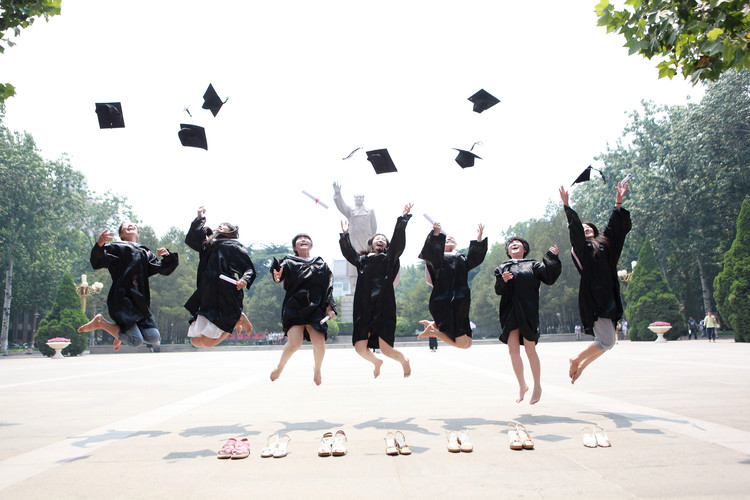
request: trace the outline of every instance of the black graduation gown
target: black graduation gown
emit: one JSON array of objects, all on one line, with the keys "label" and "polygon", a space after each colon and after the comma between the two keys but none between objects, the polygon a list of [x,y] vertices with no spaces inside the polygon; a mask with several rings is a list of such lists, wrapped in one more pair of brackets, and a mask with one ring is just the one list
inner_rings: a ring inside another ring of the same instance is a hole
[{"label": "black graduation gown", "polygon": [[419,258],[425,260],[427,269],[433,286],[429,301],[429,310],[439,330],[445,333],[454,340],[459,336],[465,335],[472,336],[469,318],[471,300],[468,282],[468,272],[482,263],[486,255],[488,243],[486,238],[480,242],[475,240],[471,241],[467,255],[444,252],[446,235],[442,233],[435,237],[431,231],[427,237]]},{"label": "black graduation gown", "polygon": [[411,214],[398,218],[391,240],[386,252],[361,255],[353,248],[348,234],[341,234],[340,245],[343,256],[356,268],[358,273],[353,306],[353,344],[360,340],[368,339],[368,348],[379,348],[379,337],[390,345],[394,346],[396,322],[396,304],[393,284],[400,269],[399,259],[405,248],[405,229]]},{"label": "black graduation gown", "polygon": [[194,322],[196,314],[202,315],[225,332],[231,332],[242,315],[243,291],[237,290],[235,285],[218,278],[221,274],[236,279],[243,279],[249,288],[256,277],[255,268],[244,246],[235,239],[215,239],[211,245],[205,245],[209,229],[204,227],[205,217],[194,219],[184,241],[191,248],[199,252],[200,258],[197,273],[197,289],[184,306],[192,315],[190,323]]},{"label": "black graduation gown", "polygon": [[122,331],[136,324],[145,328],[158,328],[150,310],[150,291],[148,278],[154,274],[170,275],[179,264],[178,253],[172,253],[160,259],[142,244],[128,242],[113,242],[102,246],[95,244],[91,252],[90,261],[94,269],[107,268],[112,278],[112,283],[107,299],[109,315]]},{"label": "black graduation gown", "polygon": [[[531,259],[509,260],[499,266],[495,271],[495,291],[501,298],[499,309],[499,318],[502,331],[499,339],[506,344],[511,330],[519,329],[521,345],[526,340],[533,342],[538,341],[540,283],[551,285],[557,280],[561,273],[561,263],[558,256],[547,250],[542,263]],[[502,278],[502,274],[507,271],[513,273],[513,278],[506,283]]]},{"label": "black graduation gown", "polygon": [[[315,330],[321,333],[327,338],[327,324],[320,325],[320,321],[327,316],[326,310],[329,305],[336,313],[335,302],[333,296],[333,274],[323,259],[319,256],[309,260],[296,256],[287,256],[281,261],[280,266],[282,272],[281,279],[286,292],[282,307],[282,323],[284,332],[287,333],[291,327],[299,325],[309,325]],[[310,341],[309,334],[305,328],[304,339]]]},{"label": "black graduation gown", "polygon": [[581,277],[579,289],[579,310],[585,333],[593,335],[593,325],[598,318],[609,318],[616,324],[623,314],[619,283],[616,273],[617,263],[621,254],[625,239],[632,226],[629,212],[625,208],[614,209],[602,234],[608,239],[609,245],[599,244],[599,252],[594,254],[593,243],[585,238],[583,226],[577,214],[572,208],[565,206],[572,249],[571,253],[574,264]]}]

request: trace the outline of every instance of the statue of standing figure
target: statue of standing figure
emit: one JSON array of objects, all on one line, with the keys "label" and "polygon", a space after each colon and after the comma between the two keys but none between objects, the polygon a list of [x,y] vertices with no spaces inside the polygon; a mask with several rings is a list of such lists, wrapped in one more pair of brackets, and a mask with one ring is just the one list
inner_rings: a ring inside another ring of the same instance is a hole
[{"label": "statue of standing figure", "polygon": [[[349,233],[351,242],[354,249],[360,252],[364,251],[368,249],[368,241],[377,231],[377,225],[374,211],[364,207],[364,194],[355,194],[354,199],[355,204],[354,208],[349,207],[343,200],[341,194],[341,187],[339,183],[333,182],[334,194],[334,201],[338,209],[347,219],[349,223]],[[350,277],[351,293],[353,293],[356,282],[357,271],[355,267],[347,262],[347,276]]]}]

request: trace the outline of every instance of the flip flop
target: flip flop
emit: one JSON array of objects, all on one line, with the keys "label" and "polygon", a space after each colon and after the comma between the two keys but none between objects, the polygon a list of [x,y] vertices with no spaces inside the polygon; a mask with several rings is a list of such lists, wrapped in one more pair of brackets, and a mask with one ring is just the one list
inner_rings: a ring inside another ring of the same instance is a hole
[{"label": "flip flop", "polygon": [[611,443],[606,433],[602,427],[596,426],[594,430],[594,435],[596,443],[598,447],[611,447]]},{"label": "flip flop", "polygon": [[404,434],[400,431],[395,432],[395,443],[399,454],[404,455],[411,455],[412,452],[408,444],[406,444]]},{"label": "flip flop", "polygon": [[516,425],[512,421],[508,425],[507,430],[509,445],[510,449],[515,450],[522,450],[523,446]]},{"label": "flip flop", "polygon": [[522,424],[516,424],[516,428],[519,438],[522,443],[522,447],[529,450],[534,449],[534,443],[526,429]]},{"label": "flip flop", "polygon": [[230,458],[235,447],[236,442],[236,438],[231,438],[226,441],[222,447],[217,453],[217,459],[228,459]]},{"label": "flip flop", "polygon": [[333,456],[343,456],[348,453],[347,446],[347,438],[345,432],[340,429],[335,432],[331,448]]},{"label": "flip flop", "polygon": [[321,445],[318,450],[318,457],[328,457],[332,455],[333,433],[331,432],[325,432],[321,439]]},{"label": "flip flop", "polygon": [[277,447],[273,454],[273,458],[284,458],[287,454],[288,445],[291,440],[290,436],[285,433],[278,437],[277,443]]},{"label": "flip flop", "polygon": [[388,432],[385,437],[386,449],[385,451],[387,456],[397,456],[399,453],[399,449],[396,442],[394,434],[392,432]]},{"label": "flip flop", "polygon": [[593,431],[591,427],[584,427],[581,431],[582,441],[584,446],[590,448],[596,448],[597,444],[595,436]]},{"label": "flip flop", "polygon": [[468,433],[464,430],[460,430],[457,435],[457,440],[460,446],[460,452],[473,452],[473,446],[469,440]]},{"label": "flip flop", "polygon": [[459,444],[458,439],[457,432],[449,431],[446,436],[448,441],[448,451],[452,453],[459,453],[461,450],[460,442]]},{"label": "flip flop", "polygon": [[231,459],[243,459],[248,457],[250,453],[250,445],[247,438],[243,438],[235,443],[235,447],[231,454]]},{"label": "flip flop", "polygon": [[279,445],[279,435],[275,432],[267,437],[267,444],[266,448],[263,448],[260,453],[262,458],[268,458],[274,456],[274,454]]}]

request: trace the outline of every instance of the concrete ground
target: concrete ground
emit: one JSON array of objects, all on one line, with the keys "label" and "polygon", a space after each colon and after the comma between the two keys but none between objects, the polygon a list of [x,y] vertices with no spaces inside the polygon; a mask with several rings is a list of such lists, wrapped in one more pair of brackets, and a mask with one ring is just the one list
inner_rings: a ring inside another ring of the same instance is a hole
[{"label": "concrete ground", "polygon": [[[380,378],[373,379],[371,366],[349,349],[328,349],[320,388],[312,383],[312,350],[297,351],[279,380],[272,383],[267,376],[278,361],[280,350],[208,350],[182,353],[90,355],[54,360],[38,356],[11,356],[0,359],[0,499],[232,498],[329,498],[386,499],[417,498],[750,498],[750,345],[724,340],[714,343],[692,340],[661,344],[621,342],[589,367],[575,385],[568,383],[568,357],[587,345],[583,342],[541,343],[538,348],[542,364],[543,397],[539,404],[515,403],[518,390],[505,347],[497,342],[478,344],[465,352],[443,345],[433,354],[424,343],[399,347],[411,360],[413,375],[405,380],[399,364],[386,358]],[[342,457],[319,458],[316,453],[322,433],[341,428],[348,437],[349,453]],[[248,437],[252,456],[243,460],[217,460],[216,451],[230,437]],[[509,422],[524,423],[535,443],[534,451],[510,451],[505,430]],[[288,457],[262,459],[259,454],[271,432],[288,433],[291,438]],[[386,432],[402,430],[414,454],[389,458],[383,451]],[[609,448],[585,448],[580,435],[583,426],[603,426],[613,445]],[[467,429],[475,452],[454,454],[447,452],[446,431]]]}]

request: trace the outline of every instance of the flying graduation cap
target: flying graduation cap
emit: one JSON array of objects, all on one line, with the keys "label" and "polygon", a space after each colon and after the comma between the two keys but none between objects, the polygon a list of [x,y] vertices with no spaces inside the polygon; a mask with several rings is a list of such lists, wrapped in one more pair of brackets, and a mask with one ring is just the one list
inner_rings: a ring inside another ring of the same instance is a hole
[{"label": "flying graduation cap", "polygon": [[474,166],[475,159],[483,159],[472,152],[474,146],[482,142],[475,142],[469,151],[456,148],[451,148],[459,152],[455,159],[456,163],[463,168],[472,167]]},{"label": "flying graduation cap", "polygon": [[207,151],[207,140],[204,128],[196,125],[188,124],[180,124],[181,129],[178,134],[181,144],[186,147],[192,147],[201,148]]},{"label": "flying graduation cap", "polygon": [[125,128],[122,111],[122,107],[120,102],[115,102],[111,103],[95,103],[95,111],[97,115],[100,129],[117,128]]},{"label": "flying graduation cap", "polygon": [[228,99],[222,101],[211,84],[210,83],[207,89],[203,96],[204,102],[201,108],[210,110],[214,117],[216,116],[223,105]]},{"label": "flying graduation cap", "polygon": [[366,151],[368,161],[370,161],[377,175],[380,174],[392,172],[397,172],[395,165],[387,149],[379,149],[379,150]]},{"label": "flying graduation cap", "polygon": [[606,182],[606,180],[601,170],[594,168],[590,165],[579,175],[571,185],[571,186],[577,183],[585,182],[590,180],[591,171],[596,170],[601,176],[603,181]]},{"label": "flying graduation cap", "polygon": [[474,112],[481,113],[486,110],[492,107],[501,101],[483,89],[480,90],[467,99],[474,103],[473,110]]}]

